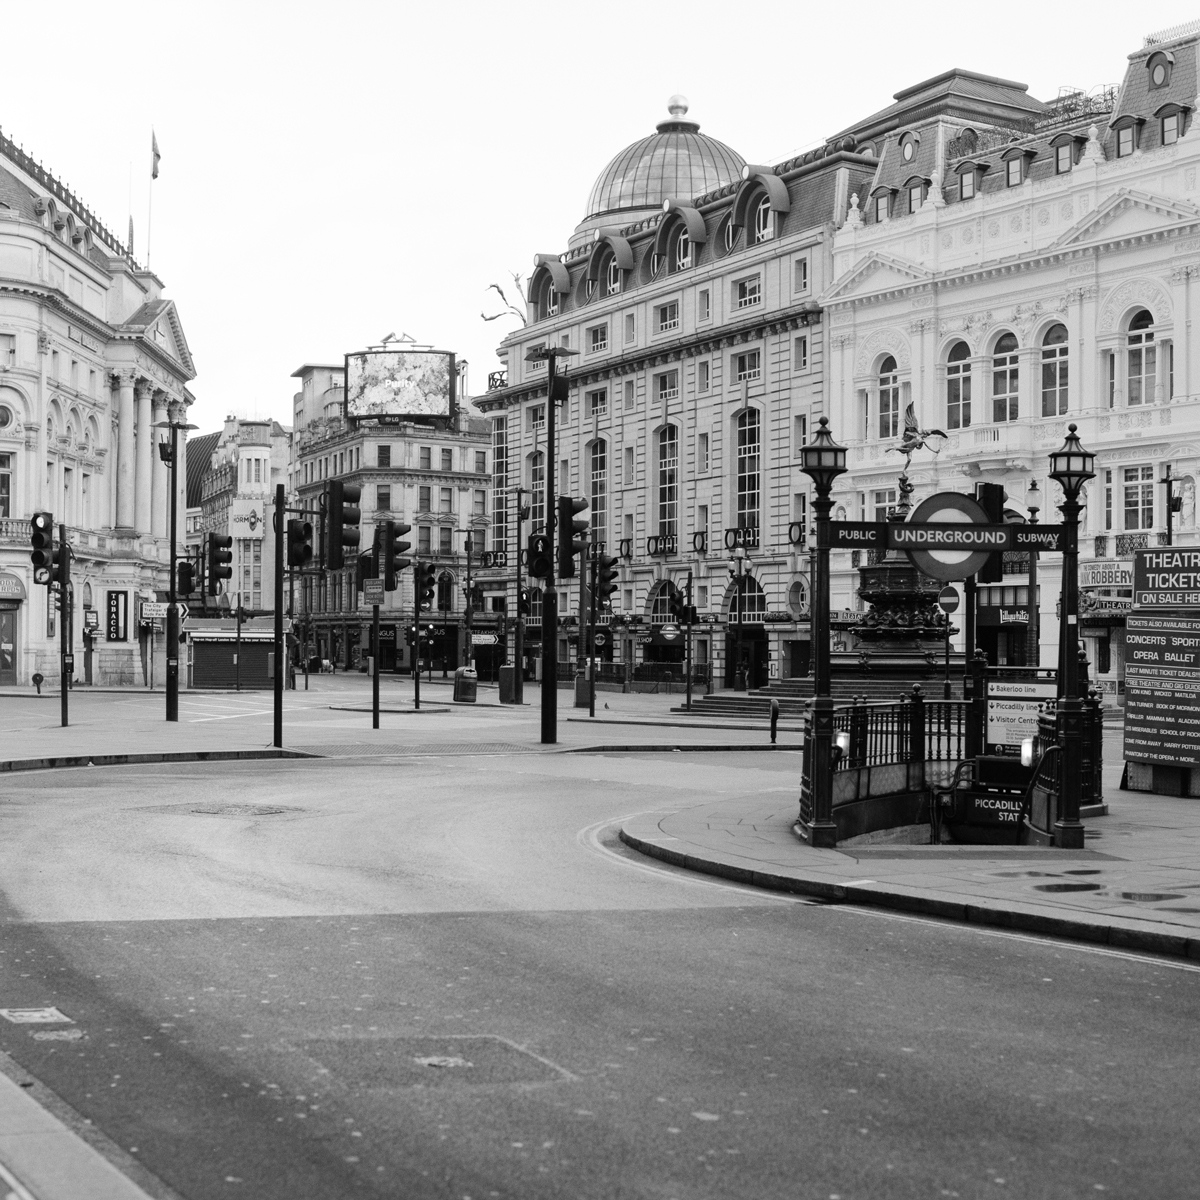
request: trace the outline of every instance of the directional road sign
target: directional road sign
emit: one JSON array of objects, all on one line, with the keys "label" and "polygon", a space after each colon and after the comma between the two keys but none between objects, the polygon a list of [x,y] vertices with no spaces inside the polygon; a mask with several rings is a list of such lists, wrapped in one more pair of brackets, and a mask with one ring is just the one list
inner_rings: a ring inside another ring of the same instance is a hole
[{"label": "directional road sign", "polygon": [[384,603],[384,579],[364,579],[363,586],[364,602],[371,605]]},{"label": "directional road sign", "polygon": [[159,602],[143,601],[142,605],[141,614],[143,620],[164,619],[168,614],[169,604],[164,602]]},{"label": "directional road sign", "polygon": [[471,638],[472,645],[493,645],[497,644],[497,635],[494,633],[472,631]]}]

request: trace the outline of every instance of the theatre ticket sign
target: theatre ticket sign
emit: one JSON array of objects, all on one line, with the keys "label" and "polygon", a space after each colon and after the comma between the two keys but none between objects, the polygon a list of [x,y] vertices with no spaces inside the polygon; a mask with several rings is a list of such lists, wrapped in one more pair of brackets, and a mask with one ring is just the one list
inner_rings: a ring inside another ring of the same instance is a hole
[{"label": "theatre ticket sign", "polygon": [[1134,553],[1133,608],[1126,618],[1126,697],[1124,755],[1128,760],[1184,766],[1200,766],[1200,551],[1165,548]]}]

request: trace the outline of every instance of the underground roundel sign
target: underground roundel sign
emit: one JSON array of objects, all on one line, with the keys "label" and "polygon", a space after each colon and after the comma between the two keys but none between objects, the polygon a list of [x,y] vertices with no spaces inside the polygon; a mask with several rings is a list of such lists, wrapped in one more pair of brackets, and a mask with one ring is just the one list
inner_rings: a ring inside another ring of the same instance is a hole
[{"label": "underground roundel sign", "polygon": [[[895,529],[895,534],[913,543],[904,548],[912,564],[925,575],[940,581],[954,581],[965,580],[980,570],[995,547],[988,546],[990,524],[985,509],[972,498],[954,492],[942,492],[924,500],[913,512],[909,521]],[[962,532],[942,530],[921,531],[921,525],[945,526],[959,524],[964,526]],[[985,527],[973,531],[970,526]]]}]

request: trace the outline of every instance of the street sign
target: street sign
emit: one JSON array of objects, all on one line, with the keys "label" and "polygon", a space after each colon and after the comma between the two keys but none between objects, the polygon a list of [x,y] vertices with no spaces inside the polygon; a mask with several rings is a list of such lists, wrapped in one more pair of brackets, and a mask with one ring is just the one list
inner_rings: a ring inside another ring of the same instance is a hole
[{"label": "street sign", "polygon": [[943,492],[930,497],[916,507],[909,522],[894,525],[889,534],[904,534],[900,548],[905,549],[913,566],[932,578],[947,581],[965,579],[977,573],[986,563],[990,553],[1008,546],[1004,527],[989,527],[988,514],[978,502],[959,493]]},{"label": "street sign", "polygon": [[497,644],[498,639],[495,633],[472,631],[471,638],[471,643],[476,646]]},{"label": "street sign", "polygon": [[597,646],[602,646],[607,644],[608,639],[606,634],[602,632],[598,632],[595,636],[594,641]]},{"label": "street sign", "polygon": [[143,601],[141,608],[141,620],[148,620],[161,619],[168,616],[169,603],[159,602]]},{"label": "street sign", "polygon": [[384,579],[364,579],[363,586],[364,603],[371,605],[384,603]]},{"label": "street sign", "polygon": [[37,567],[34,571],[34,580],[35,584],[47,584],[50,580],[50,569],[47,567]]},{"label": "street sign", "polygon": [[185,602],[177,601],[176,606],[178,613],[178,618],[181,625],[186,620],[190,613],[190,608]]},{"label": "street sign", "polygon": [[[953,555],[988,553],[998,550],[1019,550],[1060,551],[1065,548],[1065,527],[1061,525],[1028,525],[946,520],[940,521],[916,521],[916,512],[940,497],[934,496],[917,508],[912,520],[905,522],[829,522],[830,549],[884,548],[940,556],[950,562]],[[953,493],[941,494],[979,508],[972,499]],[[936,516],[951,517],[950,509],[937,509]],[[935,578],[943,578],[922,566],[921,570]],[[955,573],[953,579],[966,578]]]},{"label": "street sign", "polygon": [[942,610],[949,615],[954,613],[958,609],[960,601],[957,591],[953,587],[947,586],[939,592],[938,603]]}]

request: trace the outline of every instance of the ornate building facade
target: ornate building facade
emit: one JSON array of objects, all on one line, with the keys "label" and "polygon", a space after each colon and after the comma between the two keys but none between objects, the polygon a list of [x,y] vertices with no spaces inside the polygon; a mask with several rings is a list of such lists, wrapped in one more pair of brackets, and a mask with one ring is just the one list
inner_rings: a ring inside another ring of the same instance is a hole
[{"label": "ornate building facade", "polygon": [[[1193,544],[1198,536],[1194,485],[1200,468],[1200,346],[1192,327],[1200,259],[1200,129],[1195,126],[1199,24],[1153,36],[1128,59],[1120,88],[1038,103],[1015,84],[953,72],[897,95],[897,103],[849,132],[872,142],[879,166],[832,240],[834,281],[821,298],[828,326],[830,418],[834,433],[850,448],[849,471],[837,488],[838,508],[850,519],[871,519],[897,497],[894,446],[910,401],[920,427],[945,432],[912,461],[917,500],[936,491],[969,491],[980,479],[1003,484],[1010,520],[1029,517],[1028,484],[1038,482],[1042,522],[1058,521],[1059,488],[1047,479],[1047,455],[1061,445],[1070,422],[1097,457],[1097,478],[1088,485],[1081,537],[1082,629],[1093,681],[1116,703],[1123,683],[1123,611],[1128,605],[1132,552],[1165,541],[1168,519],[1165,471],[1177,477],[1174,541]],[[1056,662],[1059,555],[1043,555],[1040,605],[1030,603],[1027,561],[1008,557],[1003,582],[981,590],[979,641],[994,663],[1024,664],[1033,646],[1027,622],[1039,622],[1042,665]],[[853,608],[854,571],[843,552],[835,602]],[[979,102],[980,91],[990,103],[1007,92],[1007,114]]]},{"label": "ornate building facade", "polygon": [[[8,138],[0,134],[0,685],[28,684],[35,671],[54,681],[59,677],[56,617],[47,587],[33,583],[29,552],[29,517],[46,510],[68,526],[72,555],[71,643],[76,652],[76,680],[100,684],[145,682],[155,629],[138,621],[138,602],[168,587],[168,469],[156,449],[165,432],[154,428],[160,422],[185,420],[195,368],[174,302],[164,297],[161,279],[141,267],[82,201]],[[183,541],[184,470],[180,469],[179,542]]]},{"label": "ornate building facade", "polygon": [[[870,182],[876,163],[849,144],[833,143],[774,167],[750,164],[687,118],[687,105],[677,96],[656,132],[620,152],[599,175],[581,222],[563,253],[538,255],[529,288],[528,324],[505,339],[498,351],[505,367],[475,404],[490,419],[495,467],[491,548],[508,559],[486,582],[484,590],[513,593],[515,574],[517,494],[531,507],[521,536],[546,525],[546,364],[526,361],[530,351],[553,344],[580,352],[564,362],[572,393],[558,415],[556,490],[588,501],[591,536],[620,558],[620,584],[600,656],[635,670],[679,672],[684,642],[669,626],[667,596],[691,575],[693,601],[700,613],[694,655],[701,674],[732,681],[738,646],[752,683],[807,670],[807,482],[796,461],[811,421],[824,410],[825,335],[816,297],[830,284],[829,237],[846,215],[849,196]],[[740,549],[748,570],[741,621],[728,561]],[[540,592],[533,588],[526,647],[540,647]],[[578,612],[579,580],[561,586],[559,614]],[[560,635],[559,662],[567,662],[572,616]]]}]

